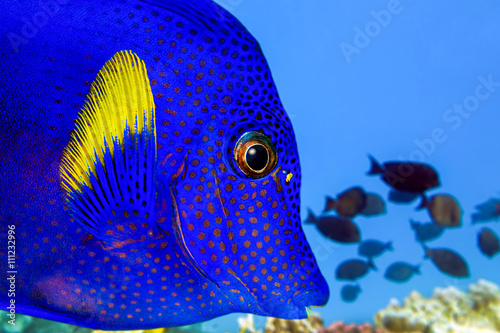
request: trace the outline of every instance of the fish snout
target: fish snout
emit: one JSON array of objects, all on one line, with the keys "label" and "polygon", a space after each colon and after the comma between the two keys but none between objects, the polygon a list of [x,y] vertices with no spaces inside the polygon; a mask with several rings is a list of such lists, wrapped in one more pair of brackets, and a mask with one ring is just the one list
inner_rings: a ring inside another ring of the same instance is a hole
[{"label": "fish snout", "polygon": [[289,313],[296,313],[297,317],[294,318],[303,318],[306,314],[309,315],[311,310],[310,307],[321,307],[326,305],[329,299],[330,294],[328,285],[325,279],[321,273],[313,257],[310,262],[307,269],[302,268],[297,275],[299,284],[298,284],[296,289],[291,289],[288,293],[289,296],[287,301],[287,305],[292,307],[296,310]]},{"label": "fish snout", "polygon": [[[266,296],[263,300],[259,301],[259,305],[264,311],[265,315],[284,319],[300,319],[307,318],[310,313],[310,307],[320,307],[326,305],[329,299],[329,288],[326,280],[322,274],[310,247],[306,245],[301,248],[297,256],[295,251],[290,255],[280,264],[277,262],[279,268],[272,274],[272,278],[268,278],[267,289],[264,293]],[[274,271],[273,266],[270,270]],[[305,236],[302,240],[305,242]],[[278,252],[282,252],[281,248]]]},{"label": "fish snout", "polygon": [[[286,319],[301,319],[309,317],[312,312],[311,307],[322,307],[328,302],[329,296],[329,289],[325,279],[319,274],[319,279],[313,283],[310,283],[306,289],[300,289],[296,291],[289,297],[282,297],[285,295],[278,296],[281,302],[272,302],[272,308],[268,308],[266,315]],[[283,301],[288,298],[286,302]],[[290,290],[291,293],[294,290]]]},{"label": "fish snout", "polygon": [[[293,303],[298,307],[320,307],[325,306],[328,301],[329,297],[328,287],[325,280],[325,285],[320,288],[312,288],[294,296],[292,298]],[[327,292],[324,291],[326,287]]]}]

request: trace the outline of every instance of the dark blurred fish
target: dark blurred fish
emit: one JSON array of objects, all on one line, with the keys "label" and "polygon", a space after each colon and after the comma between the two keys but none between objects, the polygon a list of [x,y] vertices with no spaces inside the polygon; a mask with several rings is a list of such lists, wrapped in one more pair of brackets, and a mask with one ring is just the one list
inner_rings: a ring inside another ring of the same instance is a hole
[{"label": "dark blurred fish", "polygon": [[407,204],[412,202],[416,200],[421,194],[419,193],[410,192],[406,192],[395,190],[391,190],[389,193],[388,200],[391,202],[396,203]]},{"label": "dark blurred fish", "polygon": [[389,280],[393,282],[402,283],[406,282],[412,278],[414,274],[420,274],[420,265],[412,265],[405,262],[395,262],[389,266],[386,270],[384,277]]},{"label": "dark blurred fish", "polygon": [[421,243],[430,241],[436,239],[442,235],[444,230],[443,227],[433,222],[423,223],[417,222],[411,219],[410,220],[410,224],[415,233],[415,239]]},{"label": "dark blurred fish", "polygon": [[500,213],[500,199],[494,198],[492,198],[487,201],[483,203],[476,205],[475,208],[481,212],[488,213],[493,213],[499,215]]},{"label": "dark blurred fish", "polygon": [[327,212],[335,209],[338,215],[350,218],[354,217],[366,208],[367,198],[365,191],[361,187],[357,186],[348,189],[341,193],[337,196],[336,200],[331,197],[327,196],[326,201],[324,212]]},{"label": "dark blurred fish", "polygon": [[365,208],[358,214],[365,216],[373,216],[385,214],[387,212],[386,208],[386,204],[381,196],[375,193],[366,193],[366,204]]},{"label": "dark blurred fish", "polygon": [[465,278],[469,277],[470,274],[467,262],[457,253],[453,250],[441,248],[434,249],[424,248],[426,253],[425,258],[430,258],[432,261],[441,272],[454,277]]},{"label": "dark blurred fish", "polygon": [[403,192],[422,193],[430,189],[440,186],[440,183],[438,173],[429,165],[421,163],[396,161],[388,162],[381,165],[375,160],[373,156],[369,155],[371,163],[371,168],[368,174],[371,175],[382,175],[382,180],[392,188]]},{"label": "dark blurred fish", "polygon": [[358,254],[363,257],[370,259],[372,259],[381,255],[388,250],[392,251],[393,250],[392,246],[392,242],[383,242],[376,240],[365,240],[359,245],[358,250]]},{"label": "dark blurred fish", "polygon": [[340,217],[332,216],[324,216],[316,217],[311,210],[309,210],[307,219],[304,222],[307,223],[315,224],[318,230],[325,236],[334,241],[341,243],[356,243],[360,241],[360,231],[357,225],[351,221]]},{"label": "dark blurred fish", "polygon": [[480,204],[475,207],[478,212],[474,213],[471,217],[472,219],[472,223],[488,222],[493,220],[498,221],[500,214],[500,200],[493,198],[481,204]]},{"label": "dark blurred fish", "polygon": [[375,266],[371,260],[366,261],[358,259],[350,259],[352,260],[347,260],[343,262],[337,267],[336,274],[336,280],[343,280],[354,281],[361,278],[367,274],[370,269],[376,270]]},{"label": "dark blurred fish", "polygon": [[478,246],[482,253],[486,256],[490,258],[494,257],[494,256],[500,252],[500,244],[499,239],[495,232],[488,228],[483,228],[478,235]]},{"label": "dark blurred fish", "polygon": [[472,225],[473,224],[482,223],[494,221],[494,222],[498,222],[498,218],[499,216],[495,214],[490,214],[484,213],[478,212],[480,213],[475,213],[471,214]]},{"label": "dark blurred fish", "polygon": [[434,223],[435,223],[444,227],[456,227],[461,226],[462,222],[462,210],[459,203],[453,196],[446,194],[439,194],[432,196],[429,200],[424,194],[422,197],[422,201],[420,205],[416,210],[426,208],[428,211]]},{"label": "dark blurred fish", "polygon": [[353,302],[357,299],[362,290],[361,289],[359,285],[360,284],[347,284],[342,287],[341,292],[341,297],[344,302],[349,302],[347,303]]}]

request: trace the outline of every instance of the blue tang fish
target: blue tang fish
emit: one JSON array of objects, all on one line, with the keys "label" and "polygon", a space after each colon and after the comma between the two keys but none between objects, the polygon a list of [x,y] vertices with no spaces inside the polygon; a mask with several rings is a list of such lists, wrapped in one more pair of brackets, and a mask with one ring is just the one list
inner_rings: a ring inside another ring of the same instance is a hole
[{"label": "blue tang fish", "polygon": [[0,271],[9,277],[0,279],[0,309],[15,308],[16,312],[97,329],[144,329],[192,324],[236,311],[289,319],[306,318],[310,307],[326,305],[329,289],[302,230],[300,219],[300,199],[301,171],[293,127],[281,103],[269,69],[258,43],[239,21],[210,0],[131,0],[111,1],[27,0],[6,2],[0,12],[1,64],[0,124],[2,128],[0,151]]}]

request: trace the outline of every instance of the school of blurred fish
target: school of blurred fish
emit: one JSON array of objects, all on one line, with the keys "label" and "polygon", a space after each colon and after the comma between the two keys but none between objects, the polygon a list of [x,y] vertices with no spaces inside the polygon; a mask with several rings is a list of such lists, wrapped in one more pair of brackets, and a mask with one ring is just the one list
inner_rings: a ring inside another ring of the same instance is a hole
[{"label": "school of blurred fish", "polygon": [[[397,204],[410,204],[420,198],[421,202],[415,210],[427,210],[431,221],[423,223],[410,219],[409,224],[415,235],[415,239],[422,247],[425,259],[429,259],[441,273],[457,278],[466,278],[470,276],[469,264],[457,251],[446,248],[429,248],[426,243],[439,238],[448,228],[457,228],[462,226],[463,212],[457,199],[449,194],[441,193],[428,196],[426,192],[441,186],[438,172],[430,165],[421,163],[398,161],[392,161],[380,164],[370,155],[371,167],[367,175],[378,175],[390,188],[388,201]],[[387,210],[385,201],[379,194],[366,192],[362,186],[354,186],[340,193],[336,197],[326,196],[325,207],[321,215],[317,216],[313,211],[309,210],[305,223],[315,225],[319,232],[332,241],[343,244],[358,244],[358,258],[349,259],[340,263],[336,269],[336,280],[356,282],[371,272],[378,270],[373,260],[388,251],[393,251],[392,242],[373,239],[362,239],[361,230],[353,220],[358,215],[370,217],[386,214]],[[388,266],[384,274],[386,280],[396,283],[406,283],[415,275],[420,274],[420,265],[397,261]],[[477,211],[470,217],[473,224],[500,220],[500,199],[493,198],[475,207]],[[489,228],[482,228],[477,237],[477,245],[481,253],[491,259],[500,252],[499,236]],[[342,285],[340,296],[344,302],[354,302],[362,291],[361,286],[357,283]],[[330,215],[333,211],[337,215]]]}]

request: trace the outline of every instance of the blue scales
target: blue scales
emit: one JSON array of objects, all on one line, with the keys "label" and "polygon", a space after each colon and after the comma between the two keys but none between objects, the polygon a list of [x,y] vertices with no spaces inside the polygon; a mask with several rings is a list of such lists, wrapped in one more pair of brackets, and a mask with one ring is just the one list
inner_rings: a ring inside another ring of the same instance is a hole
[{"label": "blue scales", "polygon": [[[308,307],[325,305],[330,294],[300,225],[300,164],[292,125],[282,106],[265,59],[257,42],[233,16],[211,1],[150,1],[66,2],[11,1],[1,11],[0,35],[6,37],[1,47],[0,122],[2,129],[0,152],[0,231],[3,237],[13,224],[16,232],[16,312],[97,329],[142,329],[182,325],[203,321],[235,311],[291,319],[307,317]],[[7,295],[8,280],[1,281],[0,305],[3,309],[10,301]],[[0,269],[7,272],[6,241],[0,245]]]}]

